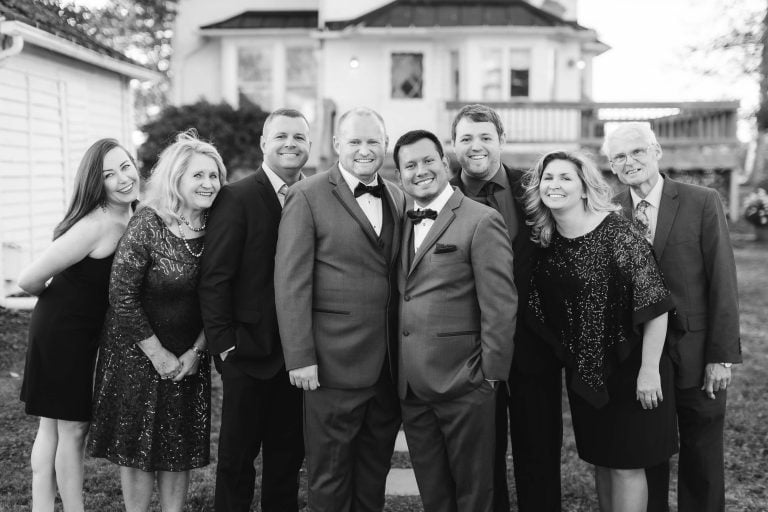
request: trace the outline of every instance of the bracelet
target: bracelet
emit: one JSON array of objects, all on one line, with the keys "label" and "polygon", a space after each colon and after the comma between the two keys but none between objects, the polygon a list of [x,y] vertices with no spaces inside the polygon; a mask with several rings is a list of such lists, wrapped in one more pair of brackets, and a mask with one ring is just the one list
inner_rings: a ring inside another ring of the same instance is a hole
[{"label": "bracelet", "polygon": [[193,345],[192,345],[190,349],[191,350],[194,352],[198,359],[202,357],[204,355],[205,351],[198,348],[197,346]]}]

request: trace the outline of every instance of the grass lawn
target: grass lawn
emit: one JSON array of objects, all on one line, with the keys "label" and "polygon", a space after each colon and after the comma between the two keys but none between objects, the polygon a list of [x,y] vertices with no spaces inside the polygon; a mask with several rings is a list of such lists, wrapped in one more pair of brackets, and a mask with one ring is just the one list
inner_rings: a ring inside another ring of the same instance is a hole
[{"label": "grass lawn", "polygon": [[[765,512],[768,508],[768,388],[768,247],[745,243],[736,249],[741,301],[741,326],[744,364],[735,368],[733,385],[729,390],[726,435],[726,509],[730,512]],[[23,405],[18,400],[26,341],[27,311],[18,313],[0,310],[0,441],[0,511],[29,511],[31,477],[28,459],[38,420],[23,413]],[[569,512],[597,510],[590,467],[577,459],[569,418],[566,414],[566,436],[563,454],[563,510]],[[106,512],[123,510],[117,468],[108,462],[87,458],[86,463],[86,510]],[[220,400],[220,380],[214,376],[212,452],[214,460],[210,466],[193,472],[188,502],[187,511],[212,511],[213,489]],[[386,510],[390,512],[422,511],[418,497],[405,498],[388,498]],[[510,458],[509,476],[510,492],[515,495]],[[401,467],[408,462],[399,456],[395,464]]]}]

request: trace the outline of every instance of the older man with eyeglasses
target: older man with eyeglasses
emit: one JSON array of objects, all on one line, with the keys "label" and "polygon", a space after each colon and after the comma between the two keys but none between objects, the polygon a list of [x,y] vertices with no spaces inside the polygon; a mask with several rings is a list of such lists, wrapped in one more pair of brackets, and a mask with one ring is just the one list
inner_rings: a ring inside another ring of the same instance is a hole
[{"label": "older man with eyeglasses", "polygon": [[[638,222],[652,245],[677,309],[670,314],[667,347],[675,367],[676,390],[675,395],[680,437],[678,480],[678,512],[712,512],[725,510],[723,437],[727,388],[731,382],[731,364],[741,362],[738,303],[735,263],[725,216],[719,195],[715,190],[674,181],[659,172],[662,150],[651,128],[645,123],[625,123],[607,136],[603,146],[613,172],[629,189],[616,196],[615,201],[622,205],[624,214]],[[648,512],[668,511],[669,463],[646,469],[649,492]]]}]

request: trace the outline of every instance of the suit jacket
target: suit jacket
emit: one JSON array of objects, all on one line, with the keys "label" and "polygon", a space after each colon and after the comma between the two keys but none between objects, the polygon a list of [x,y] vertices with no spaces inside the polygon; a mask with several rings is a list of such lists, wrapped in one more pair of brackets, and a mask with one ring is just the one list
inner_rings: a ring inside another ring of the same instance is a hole
[{"label": "suit jacket", "polygon": [[[704,368],[707,363],[740,362],[741,356],[736,269],[726,219],[718,193],[714,190],[694,185],[676,182],[664,176],[664,181],[653,246],[659,264],[676,306],[676,311],[670,313],[668,337],[670,356],[677,365],[676,385],[682,389],[702,385]],[[633,218],[633,207],[629,189],[615,197],[628,218]]]},{"label": "suit jacket", "polygon": [[280,332],[288,370],[318,364],[320,386],[344,389],[354,389],[372,386],[379,379],[389,344],[397,300],[392,280],[400,241],[400,223],[403,216],[405,201],[402,190],[386,180],[382,206],[388,208],[394,221],[392,247],[389,258],[385,257],[382,244],[343,178],[338,166],[334,167],[302,181],[290,188],[283,212],[276,257],[275,284]]},{"label": "suit jacket", "polygon": [[482,384],[484,378],[506,381],[512,357],[517,305],[517,294],[512,276],[513,255],[503,218],[495,210],[468,199],[457,189],[436,218],[409,266],[413,229],[406,219],[397,285],[400,293],[399,379],[398,388],[400,397],[405,398],[409,386],[417,397],[427,400],[445,400],[465,394]]},{"label": "suit jacket", "polygon": [[253,175],[224,186],[219,192],[209,215],[205,250],[201,262],[201,276],[198,290],[206,335],[210,352],[218,354],[234,346],[234,350],[228,354],[227,361],[250,375],[261,378],[270,378],[283,366],[283,357],[278,332],[273,283],[274,259],[281,209],[277,196],[265,172],[261,168]]},{"label": "suit jacket", "polygon": [[[509,233],[514,254],[514,266],[513,273],[519,301],[519,311],[524,311],[528,300],[532,269],[538,249],[531,239],[531,230],[525,221],[526,217],[523,203],[524,187],[522,182],[525,172],[517,169],[512,169],[502,164],[502,169],[507,175],[511,190],[497,189],[493,195],[511,194],[514,200],[515,209],[513,213],[502,214]],[[514,343],[514,356],[511,363],[517,368],[528,373],[534,373],[547,367],[560,364],[546,343],[537,336],[533,330],[529,328],[525,322],[525,315],[517,315],[517,322]],[[451,180],[451,184],[464,192],[464,186],[459,173]]]}]

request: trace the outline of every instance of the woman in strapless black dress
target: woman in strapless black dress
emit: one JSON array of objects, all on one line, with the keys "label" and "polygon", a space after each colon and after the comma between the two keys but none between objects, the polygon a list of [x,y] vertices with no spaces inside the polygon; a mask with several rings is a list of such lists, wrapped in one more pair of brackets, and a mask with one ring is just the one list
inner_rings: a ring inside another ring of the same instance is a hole
[{"label": "woman in strapless black dress", "polygon": [[39,297],[31,318],[26,362],[20,398],[25,404],[25,413],[41,417],[31,456],[33,509],[52,510],[58,489],[65,511],[83,510],[83,452],[91,415],[92,380],[99,336],[108,304],[108,282],[115,249],[132,213],[132,203],[138,198],[139,178],[133,158],[113,139],[102,139],[93,144],[84,154],[75,178],[75,190],[66,215],[55,229],[52,244],[20,274],[18,283],[22,289]]}]

